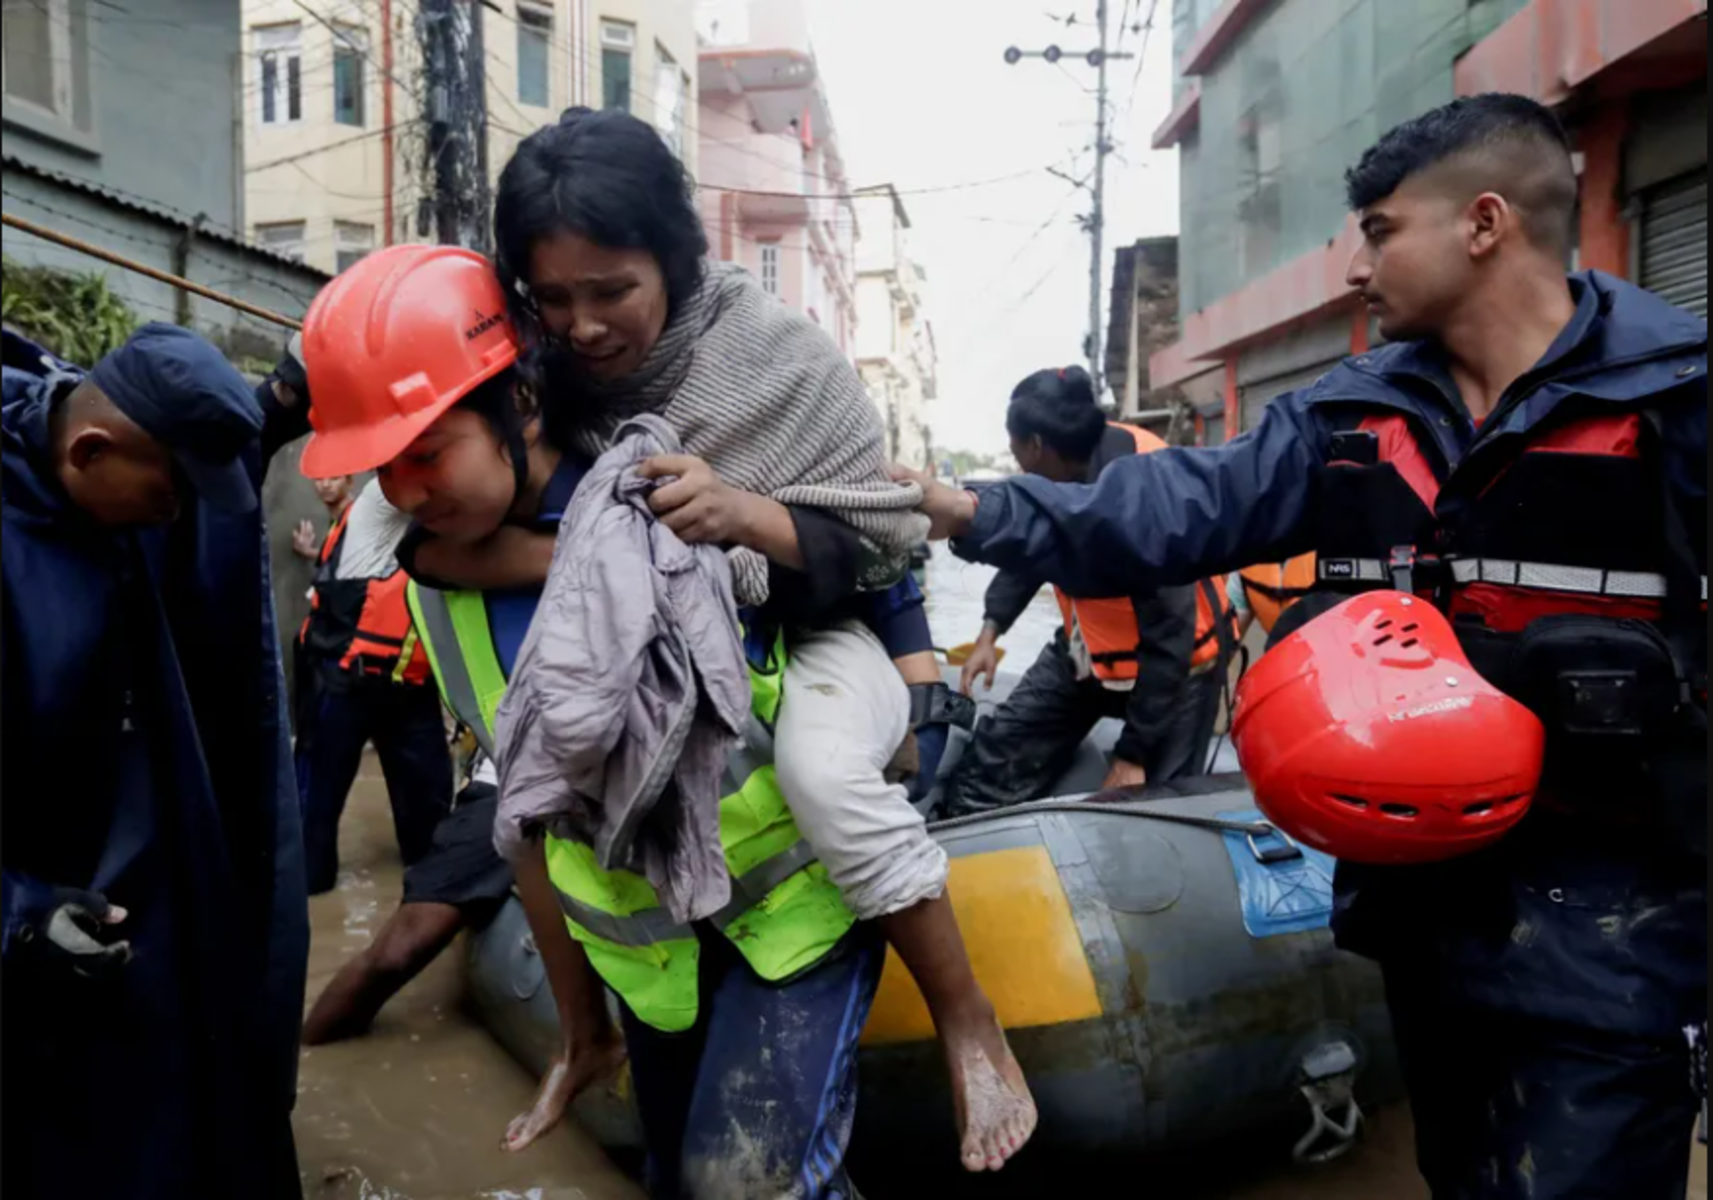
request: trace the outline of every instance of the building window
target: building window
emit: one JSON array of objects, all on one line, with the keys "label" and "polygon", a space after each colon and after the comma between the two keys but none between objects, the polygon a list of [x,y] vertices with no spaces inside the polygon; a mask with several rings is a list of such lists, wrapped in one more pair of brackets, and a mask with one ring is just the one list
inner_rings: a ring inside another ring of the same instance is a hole
[{"label": "building window", "polygon": [[301,26],[294,24],[259,28],[254,32],[260,70],[259,91],[261,125],[275,125],[296,122],[302,120],[302,67]]},{"label": "building window", "polygon": [[632,65],[635,46],[635,30],[633,26],[604,20],[601,26],[603,92],[603,107],[631,112],[632,78]]},{"label": "building window", "polygon": [[301,221],[279,223],[259,224],[254,227],[254,236],[257,244],[279,255],[303,261],[305,256],[305,223]]},{"label": "building window", "polygon": [[365,125],[365,71],[368,43],[366,30],[340,27],[336,29],[333,66],[335,121],[342,125],[361,127]]},{"label": "building window", "polygon": [[549,53],[553,31],[552,10],[520,3],[517,8],[518,103],[547,109],[551,104],[549,66]]},{"label": "building window", "polygon": [[760,244],[761,283],[764,291],[773,296],[780,296],[780,271],[781,267],[780,246],[777,242]]},{"label": "building window", "polygon": [[656,43],[656,74],[654,104],[659,132],[677,157],[683,158],[685,105],[688,88],[688,79],[668,52]]},{"label": "building window", "polygon": [[374,249],[375,231],[372,225],[340,221],[334,221],[334,231],[336,258],[336,272],[342,272],[363,258]]},{"label": "building window", "polygon": [[0,12],[0,39],[3,43],[3,88],[8,116],[24,116],[30,125],[45,126],[44,132],[70,132],[87,135],[93,131],[92,80],[90,70],[90,29],[85,0],[32,0],[24,4],[7,0]]}]

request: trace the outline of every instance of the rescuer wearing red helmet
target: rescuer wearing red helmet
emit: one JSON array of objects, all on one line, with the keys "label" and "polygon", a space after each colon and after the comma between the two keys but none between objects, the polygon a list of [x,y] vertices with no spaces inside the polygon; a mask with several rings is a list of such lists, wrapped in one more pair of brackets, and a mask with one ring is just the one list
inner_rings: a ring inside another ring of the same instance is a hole
[{"label": "rescuer wearing red helmet", "polygon": [[[1314,551],[1319,588],[1291,610],[1305,625],[1263,658],[1236,709],[1246,767],[1277,820],[1339,856],[1333,925],[1339,945],[1379,960],[1416,1121],[1418,1162],[1436,1198],[1682,1197],[1698,1103],[1693,1057],[1706,1020],[1706,760],[1707,326],[1699,317],[1598,271],[1565,276],[1579,192],[1567,137],[1550,110],[1521,96],[1463,98],[1392,130],[1347,177],[1364,238],[1347,274],[1389,343],[1270,403],[1258,427],[1216,450],[1167,450],[1114,463],[1092,487],[1017,478],[973,494],[931,486],[923,506],[960,556],[1044,578],[1075,594],[1122,595]],[[1544,735],[1544,764],[1532,806],[1521,818],[1534,749]],[[1527,706],[1543,734],[1493,693]],[[1459,653],[1430,607],[1449,615]]]},{"label": "rescuer wearing red helmet", "polygon": [[[855,1046],[885,958],[879,924],[857,919],[786,800],[770,753],[748,744],[728,758],[726,775],[738,785],[720,799],[720,834],[727,868],[743,875],[719,921],[694,928],[674,921],[642,874],[601,867],[590,846],[556,830],[541,830],[516,861],[517,887],[558,1006],[564,1042],[532,1108],[508,1127],[505,1145],[519,1151],[553,1128],[576,1092],[612,1068],[621,1051],[606,1012],[606,989],[620,999],[638,1107],[657,1191],[702,1195],[736,1171],[792,1169],[813,1155],[825,1194],[844,1194],[842,1158],[856,1104]],[[499,705],[541,598],[546,565],[529,584],[532,551],[552,551],[555,533],[590,462],[549,438],[516,365],[520,347],[490,263],[450,247],[409,246],[381,250],[333,280],[310,308],[304,331],[315,432],[301,460],[311,477],[376,469],[387,498],[418,523],[398,549],[399,560],[418,568],[407,593],[414,623],[448,707],[472,733],[491,763]],[[431,854],[406,872],[404,902],[372,944],[331,982],[304,1025],[311,1044],[363,1031],[384,1002],[436,955],[466,922],[481,921],[510,889],[511,870],[493,851],[493,773],[478,772],[455,810],[437,829]],[[426,579],[418,551],[426,535],[454,544],[505,542],[509,582],[465,589]],[[792,646],[780,637],[749,670],[757,720],[774,722]],[[811,585],[774,575],[774,594]],[[706,1116],[684,1123],[685,1107]],[[770,620],[741,609],[740,620]]]}]

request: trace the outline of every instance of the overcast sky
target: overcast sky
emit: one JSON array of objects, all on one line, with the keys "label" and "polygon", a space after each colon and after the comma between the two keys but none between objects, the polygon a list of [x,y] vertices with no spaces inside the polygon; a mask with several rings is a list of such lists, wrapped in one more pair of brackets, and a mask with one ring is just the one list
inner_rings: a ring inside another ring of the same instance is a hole
[{"label": "overcast sky", "polygon": [[[1088,318],[1089,241],[1074,218],[1090,209],[1090,195],[1045,172],[1053,165],[1081,179],[1092,171],[1095,70],[1084,62],[1004,64],[1005,47],[1087,49],[1095,45],[1093,0],[808,0],[815,46],[847,164],[857,187],[892,182],[902,193],[1030,172],[1024,179],[903,198],[913,222],[911,250],[928,274],[928,307],[939,349],[939,399],[929,410],[937,444],[947,448],[1004,451],[1004,405],[1014,384],[1034,369],[1080,362]],[[1109,67],[1118,153],[1108,158],[1107,260],[1101,318],[1106,321],[1113,246],[1178,231],[1177,153],[1149,150],[1150,134],[1170,110],[1170,2],[1160,0],[1138,87],[1135,61]],[[1114,31],[1121,11],[1140,24],[1155,0],[1111,0]],[[1122,50],[1140,50],[1141,35],[1126,33]],[[1053,22],[1048,13],[1080,18],[1076,27]]]}]

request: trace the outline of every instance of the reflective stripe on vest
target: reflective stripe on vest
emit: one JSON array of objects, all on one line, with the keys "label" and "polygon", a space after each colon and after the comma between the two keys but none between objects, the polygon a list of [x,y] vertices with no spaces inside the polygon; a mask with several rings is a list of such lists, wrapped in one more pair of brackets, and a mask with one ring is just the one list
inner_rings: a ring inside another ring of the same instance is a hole
[{"label": "reflective stripe on vest", "polygon": [[[1454,581],[1463,584],[1482,582],[1527,589],[1584,595],[1645,599],[1664,599],[1667,594],[1667,580],[1663,575],[1643,572],[1606,571],[1595,568],[1491,559],[1454,559],[1450,564]],[[1707,578],[1703,575],[1700,582],[1700,599],[1708,599]]]},{"label": "reflective stripe on vest", "polygon": [[751,909],[762,904],[770,893],[797,873],[817,863],[818,857],[806,840],[800,839],[790,848],[767,859],[741,876],[734,876],[732,880],[732,900],[709,919],[723,932]]},{"label": "reflective stripe on vest", "polygon": [[[786,653],[781,636],[761,669],[752,669],[752,716],[744,743],[728,756],[719,813],[722,849],[731,878],[732,900],[709,920],[726,935],[759,977],[775,984],[817,964],[856,923],[837,888],[797,828],[778,786],[771,760],[772,736],[762,721],[776,718]],[[693,1027],[699,1006],[698,941],[694,928],[673,919],[645,878],[625,870],[603,870],[590,846],[550,834],[543,839],[548,872],[569,930],[602,978],[646,1024],[668,1033]],[[413,584],[408,593],[411,612],[447,705],[474,733],[484,751],[493,757],[493,723],[506,686],[482,595],[470,592],[445,593]]]},{"label": "reflective stripe on vest", "polygon": [[[1079,636],[1087,649],[1093,676],[1106,683],[1134,682],[1140,674],[1139,645],[1142,639],[1133,603],[1129,598],[1076,599],[1054,586],[1067,637],[1075,644]],[[1204,588],[1198,586],[1196,593],[1196,626],[1191,658],[1191,668],[1204,668],[1217,660],[1220,654],[1218,619],[1234,622],[1235,614],[1222,588],[1216,588],[1219,613],[1209,605]],[[1167,443],[1146,430],[1110,421],[1107,425],[1130,436],[1139,455],[1167,448]]]},{"label": "reflective stripe on vest", "polygon": [[469,729],[490,761],[496,760],[493,730],[494,717],[505,690],[505,676],[492,642],[483,595],[472,592],[444,592],[412,582],[407,590],[407,601],[415,626],[449,711]]},{"label": "reflective stripe on vest", "polygon": [[674,921],[664,908],[654,907],[623,916],[609,914],[584,903],[556,886],[555,890],[564,915],[598,938],[623,946],[635,948],[694,937],[694,931],[690,926]]}]

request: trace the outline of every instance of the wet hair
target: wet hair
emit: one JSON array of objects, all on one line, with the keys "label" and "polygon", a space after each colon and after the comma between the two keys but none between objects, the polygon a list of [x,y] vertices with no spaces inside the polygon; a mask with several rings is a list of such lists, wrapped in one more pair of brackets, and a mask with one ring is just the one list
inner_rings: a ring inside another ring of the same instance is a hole
[{"label": "wet hair", "polygon": [[558,122],[525,138],[501,173],[495,203],[496,267],[518,326],[533,329],[534,306],[526,295],[531,252],[538,241],[563,233],[574,233],[606,248],[646,250],[656,259],[664,279],[672,312],[699,286],[709,245],[694,199],[694,186],[684,166],[653,127],[626,112],[575,107],[564,111]]},{"label": "wet hair", "polygon": [[1439,166],[1454,170],[1450,177],[1472,199],[1486,190],[1503,195],[1517,209],[1530,240],[1541,249],[1566,256],[1573,241],[1578,189],[1569,138],[1552,110],[1521,95],[1492,93],[1461,98],[1402,124],[1387,133],[1346,175],[1348,201],[1353,212],[1369,208],[1395,193],[1407,181]]},{"label": "wet hair", "polygon": [[1106,420],[1097,403],[1091,378],[1084,368],[1073,366],[1068,368],[1041,370],[1027,377],[1014,390],[1007,413],[1006,428],[1011,436],[1020,440],[1036,436],[1049,448],[1071,462],[1085,463],[1091,460],[1105,432]]}]

